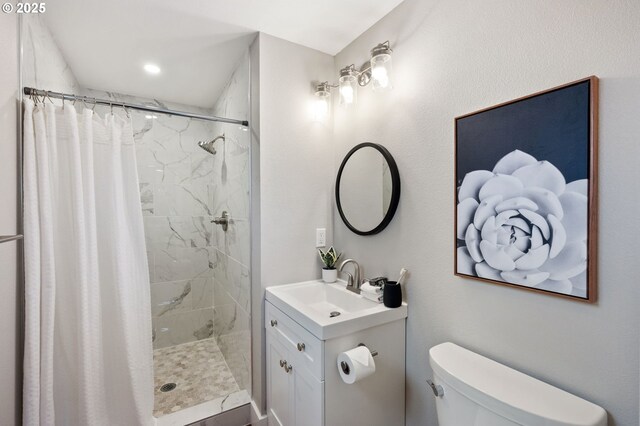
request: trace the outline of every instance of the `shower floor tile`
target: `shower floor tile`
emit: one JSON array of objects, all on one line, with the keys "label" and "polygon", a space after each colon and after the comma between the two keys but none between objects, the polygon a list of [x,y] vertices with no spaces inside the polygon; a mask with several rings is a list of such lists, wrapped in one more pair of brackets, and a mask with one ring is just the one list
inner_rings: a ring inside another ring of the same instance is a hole
[{"label": "shower floor tile", "polygon": [[[154,414],[157,417],[237,392],[239,388],[215,340],[210,338],[198,341],[154,350],[154,363],[155,401]],[[168,383],[176,383],[176,388],[168,392],[162,392],[159,388]]]}]

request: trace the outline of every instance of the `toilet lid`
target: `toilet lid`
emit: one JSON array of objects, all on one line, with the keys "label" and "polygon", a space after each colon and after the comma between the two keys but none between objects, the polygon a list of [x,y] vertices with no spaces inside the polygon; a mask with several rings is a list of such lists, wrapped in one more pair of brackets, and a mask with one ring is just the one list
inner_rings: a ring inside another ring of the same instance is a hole
[{"label": "toilet lid", "polygon": [[430,349],[430,363],[433,370],[444,381],[446,399],[446,385],[449,385],[468,398],[501,416],[524,425],[543,424],[547,426],[606,426],[607,418],[605,410],[594,404],[560,389],[456,345],[452,343],[443,343]]}]

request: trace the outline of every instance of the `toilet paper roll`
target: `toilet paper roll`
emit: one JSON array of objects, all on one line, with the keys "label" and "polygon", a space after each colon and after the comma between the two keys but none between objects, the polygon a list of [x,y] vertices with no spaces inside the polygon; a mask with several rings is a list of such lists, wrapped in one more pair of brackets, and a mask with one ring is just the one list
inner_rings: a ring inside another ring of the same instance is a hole
[{"label": "toilet paper roll", "polygon": [[337,365],[339,373],[343,381],[348,384],[352,384],[365,378],[373,374],[376,368],[373,357],[369,349],[364,346],[360,346],[353,349],[340,353],[337,358]]}]

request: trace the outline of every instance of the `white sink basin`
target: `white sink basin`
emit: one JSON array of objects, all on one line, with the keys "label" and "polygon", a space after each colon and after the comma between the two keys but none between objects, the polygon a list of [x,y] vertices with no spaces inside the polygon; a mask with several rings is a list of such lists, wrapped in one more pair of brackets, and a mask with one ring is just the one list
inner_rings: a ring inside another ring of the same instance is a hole
[{"label": "white sink basin", "polygon": [[387,308],[383,304],[370,301],[362,296],[346,290],[346,284],[343,280],[332,284],[327,284],[320,280],[309,281],[285,285],[268,287],[266,291],[266,300],[271,303],[304,327],[321,340],[327,340],[407,317],[407,306],[405,302],[400,308]]}]

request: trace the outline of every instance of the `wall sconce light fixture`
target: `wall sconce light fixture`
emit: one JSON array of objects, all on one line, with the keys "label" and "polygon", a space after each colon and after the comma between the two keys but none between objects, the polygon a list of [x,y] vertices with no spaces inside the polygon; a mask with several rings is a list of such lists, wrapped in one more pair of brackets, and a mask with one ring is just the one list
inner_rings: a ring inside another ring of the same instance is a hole
[{"label": "wall sconce light fixture", "polygon": [[356,70],[353,64],[340,69],[339,85],[340,105],[347,107],[356,103],[357,99],[358,72]]},{"label": "wall sconce light fixture", "polygon": [[388,40],[384,43],[379,44],[371,50],[370,68],[371,78],[373,81],[373,89],[376,91],[383,91],[391,89],[391,82],[390,78],[392,69],[391,51]]},{"label": "wall sconce light fixture", "polygon": [[391,53],[392,51],[388,40],[374,47],[371,51],[371,58],[357,70],[354,64],[349,65],[341,69],[337,86],[325,81],[316,85],[315,94],[318,98],[316,102],[324,102],[323,106],[319,103],[317,104],[316,113],[321,109],[325,109],[324,114],[328,113],[331,88],[339,88],[340,105],[347,107],[356,103],[358,86],[364,87],[371,83],[374,91],[384,91],[392,89],[391,80],[392,66]]},{"label": "wall sconce light fixture", "polygon": [[324,120],[327,116],[329,111],[331,95],[330,90],[331,87],[328,82],[323,82],[315,85],[315,94],[314,92],[316,98],[314,103],[313,108],[314,119],[318,121]]}]

